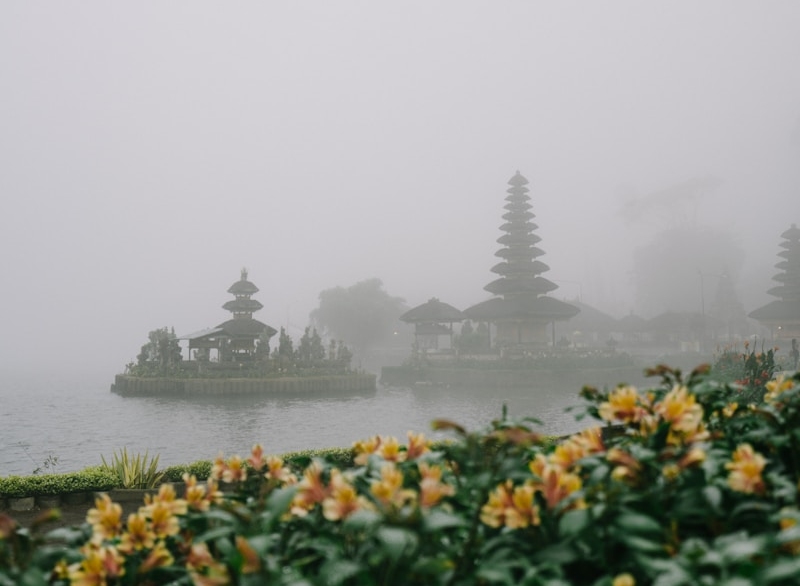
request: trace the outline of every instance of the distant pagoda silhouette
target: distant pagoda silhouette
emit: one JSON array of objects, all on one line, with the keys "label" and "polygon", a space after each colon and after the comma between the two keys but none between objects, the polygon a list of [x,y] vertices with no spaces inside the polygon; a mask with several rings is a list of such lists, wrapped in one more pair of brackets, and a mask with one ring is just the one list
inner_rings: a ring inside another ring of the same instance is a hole
[{"label": "distant pagoda silhouette", "polygon": [[506,222],[499,228],[505,233],[496,241],[504,246],[494,254],[503,260],[491,268],[491,272],[501,276],[487,285],[483,289],[498,296],[468,308],[464,312],[471,320],[492,322],[496,327],[495,343],[501,345],[517,344],[528,345],[544,345],[548,342],[547,325],[559,321],[566,320],[578,314],[579,308],[545,295],[559,287],[541,275],[550,268],[539,259],[545,252],[536,246],[542,240],[534,231],[539,227],[531,220],[536,217],[532,212],[527,186],[528,180],[518,172],[509,180],[504,208],[507,212],[501,216]]},{"label": "distant pagoda silhouette", "polygon": [[220,355],[220,362],[223,358],[223,351],[228,360],[238,360],[244,358],[250,358],[255,354],[257,340],[267,340],[277,333],[274,328],[253,318],[253,313],[263,308],[262,303],[250,297],[259,291],[257,286],[248,280],[248,272],[243,267],[240,279],[227,289],[235,298],[228,301],[221,307],[232,313],[233,318],[216,326],[181,338],[189,341],[190,357],[192,350],[216,350]]},{"label": "distant pagoda silhouette", "polygon": [[780,284],[768,290],[767,294],[779,298],[750,312],[749,316],[771,329],[774,340],[788,340],[794,338],[800,338],[800,229],[793,223],[790,228],[780,235],[785,240],[779,245],[784,249],[777,254],[783,259],[774,266],[782,271],[772,278]]}]

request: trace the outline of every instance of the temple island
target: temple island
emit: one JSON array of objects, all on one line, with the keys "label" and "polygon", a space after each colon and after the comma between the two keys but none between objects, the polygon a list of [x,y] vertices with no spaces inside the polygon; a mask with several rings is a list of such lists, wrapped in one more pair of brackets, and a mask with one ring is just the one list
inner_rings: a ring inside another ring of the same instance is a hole
[{"label": "temple island", "polygon": [[[376,391],[376,375],[353,370],[351,366],[352,354],[342,341],[331,340],[326,348],[316,330],[307,329],[296,347],[284,329],[278,330],[254,318],[253,314],[264,306],[252,296],[260,290],[248,278],[247,269],[242,269],[240,278],[227,291],[234,297],[222,306],[232,314],[231,319],[213,327],[183,336],[176,336],[173,329],[163,328],[151,331],[135,362],[127,365],[124,374],[117,374],[110,390],[123,396],[174,396],[268,394],[342,394]],[[270,340],[279,333],[277,345],[271,350]]]},{"label": "temple island", "polygon": [[411,355],[402,365],[382,367],[380,382],[391,386],[436,385],[492,389],[550,384],[572,376],[577,387],[589,380],[598,385],[613,385],[623,381],[633,384],[645,383],[644,367],[663,362],[686,370],[713,359],[712,350],[746,340],[768,340],[771,346],[790,356],[788,366],[796,368],[800,333],[800,230],[794,225],[782,234],[781,261],[775,267],[782,270],[773,279],[780,284],[767,292],[779,298],[747,315],[735,294],[732,281],[726,273],[718,276],[718,289],[708,313],[702,303],[702,312],[666,312],[647,320],[632,313],[618,320],[578,300],[561,301],[551,296],[559,285],[541,275],[550,269],[544,262],[527,186],[529,181],[519,171],[508,181],[496,256],[500,261],[489,270],[497,276],[483,288],[492,297],[461,310],[435,297],[400,316],[400,320],[414,326],[414,340]]}]

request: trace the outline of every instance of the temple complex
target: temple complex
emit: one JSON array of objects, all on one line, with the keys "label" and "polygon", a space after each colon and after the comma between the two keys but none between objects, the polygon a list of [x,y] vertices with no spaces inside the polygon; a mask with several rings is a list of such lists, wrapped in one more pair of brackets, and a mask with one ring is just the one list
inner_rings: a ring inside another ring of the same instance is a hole
[{"label": "temple complex", "polygon": [[784,249],[777,254],[782,260],[774,266],[782,271],[772,278],[780,284],[766,291],[777,299],[750,312],[749,316],[771,329],[773,339],[778,343],[800,338],[800,229],[793,223],[790,228],[780,235],[785,240],[779,245]]},{"label": "temple complex", "polygon": [[539,259],[545,252],[536,246],[542,239],[534,233],[538,226],[531,221],[535,216],[531,211],[526,178],[518,172],[509,180],[505,207],[506,212],[502,217],[506,222],[499,228],[505,233],[496,241],[504,246],[494,254],[503,260],[490,269],[500,277],[490,283],[483,289],[497,296],[467,308],[464,312],[470,319],[489,322],[495,326],[496,331],[493,343],[499,346],[544,346],[551,342],[547,326],[577,315],[580,310],[574,306],[547,296],[557,285],[540,275],[550,268]]},{"label": "temple complex", "polygon": [[221,306],[232,313],[232,318],[214,327],[182,337],[181,340],[188,340],[189,358],[209,359],[212,351],[216,353],[218,362],[252,359],[259,344],[268,344],[269,339],[278,332],[273,328],[253,318],[253,313],[263,308],[262,303],[250,297],[259,291],[258,287],[248,280],[247,269],[242,269],[240,278],[227,291],[235,297]]}]

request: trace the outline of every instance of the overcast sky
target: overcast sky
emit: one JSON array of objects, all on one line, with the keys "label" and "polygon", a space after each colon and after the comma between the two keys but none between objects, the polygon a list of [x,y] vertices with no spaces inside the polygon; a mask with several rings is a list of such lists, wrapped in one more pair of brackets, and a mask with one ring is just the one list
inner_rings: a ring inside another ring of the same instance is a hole
[{"label": "overcast sky", "polygon": [[[301,332],[321,290],[376,277],[412,307],[435,296],[462,309],[490,297],[482,288],[491,281],[507,180],[519,169],[528,179],[549,278],[561,286],[552,296],[581,299],[619,317],[635,309],[631,278],[633,250],[658,231],[684,221],[734,232],[747,254],[739,285],[747,311],[767,301],[782,232],[800,219],[800,3],[795,1],[605,2],[468,1],[84,2],[3,2],[0,6],[0,306],[2,371],[33,367],[43,361],[111,375],[134,358],[150,330],[171,325],[181,335],[225,321],[226,291],[246,266],[265,307],[256,318]],[[675,186],[712,177],[681,199]],[[667,190],[669,206],[654,195]]]}]

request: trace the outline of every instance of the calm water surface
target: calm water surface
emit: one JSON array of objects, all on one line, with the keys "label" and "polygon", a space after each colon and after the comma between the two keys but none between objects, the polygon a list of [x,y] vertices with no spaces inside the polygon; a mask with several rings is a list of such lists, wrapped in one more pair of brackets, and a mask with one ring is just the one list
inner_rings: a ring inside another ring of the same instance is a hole
[{"label": "calm water surface", "polygon": [[19,474],[28,475],[50,455],[58,458],[56,472],[68,472],[101,463],[101,455],[109,459],[115,451],[125,447],[131,452],[159,454],[162,466],[215,458],[218,453],[247,455],[253,443],[261,443],[268,453],[282,453],[310,448],[343,447],[375,434],[394,435],[404,440],[407,431],[424,432],[431,437],[430,422],[437,418],[449,418],[471,429],[481,428],[500,415],[504,403],[511,417],[535,417],[543,422],[542,431],[558,435],[584,428],[564,408],[578,403],[579,384],[571,383],[560,389],[540,388],[520,389],[400,388],[379,386],[375,393],[337,397],[315,396],[299,397],[201,397],[193,400],[173,398],[122,398],[109,391],[110,382],[88,382],[48,380],[16,380],[6,378],[0,390],[0,475]]}]

